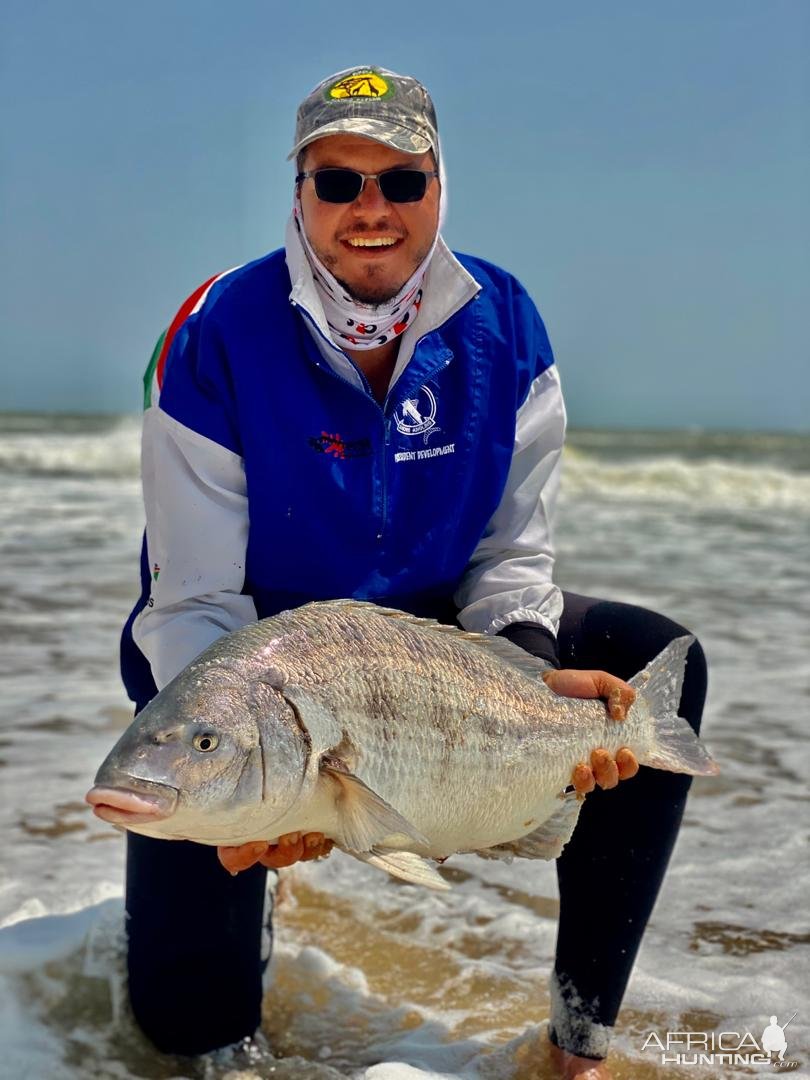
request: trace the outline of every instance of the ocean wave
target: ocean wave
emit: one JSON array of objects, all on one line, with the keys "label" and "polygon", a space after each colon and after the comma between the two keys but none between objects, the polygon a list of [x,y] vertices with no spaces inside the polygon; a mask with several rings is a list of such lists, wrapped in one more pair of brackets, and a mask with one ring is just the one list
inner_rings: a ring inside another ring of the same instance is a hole
[{"label": "ocean wave", "polygon": [[726,510],[741,509],[770,509],[810,511],[810,474],[783,469],[769,465],[752,465],[716,458],[690,460],[674,455],[606,462],[591,454],[569,448],[564,453],[562,490],[565,497],[577,498],[584,496],[614,499],[618,497],[633,502],[689,504]]},{"label": "ocean wave", "polygon": [[0,473],[33,476],[61,476],[138,478],[140,466],[140,420],[132,416],[118,420],[101,430],[78,433],[46,430],[5,433],[0,438]]},{"label": "ocean wave", "polygon": [[[568,445],[564,451],[563,490],[564,498],[619,498],[632,503],[674,503],[726,509],[774,509],[810,511],[810,473],[773,463],[753,464],[739,459],[737,448],[734,457],[712,456],[696,457],[691,449],[681,453],[648,453],[635,445],[636,453],[616,455],[626,447],[626,432],[619,436],[612,433],[604,448],[589,444],[587,449]],[[140,467],[140,418],[127,416],[98,421],[92,426],[67,425],[64,421],[52,428],[27,426],[22,430],[0,432],[0,473],[28,476],[123,478],[138,479]]]}]

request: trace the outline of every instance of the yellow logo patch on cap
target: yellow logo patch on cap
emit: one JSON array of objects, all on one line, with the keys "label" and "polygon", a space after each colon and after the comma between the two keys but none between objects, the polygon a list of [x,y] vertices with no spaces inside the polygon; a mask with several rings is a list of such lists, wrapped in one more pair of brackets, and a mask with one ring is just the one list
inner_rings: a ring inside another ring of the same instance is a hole
[{"label": "yellow logo patch on cap", "polygon": [[350,98],[368,98],[377,99],[387,97],[393,93],[393,87],[379,74],[370,70],[360,70],[346,75],[329,87],[326,95],[328,99],[339,100]]}]

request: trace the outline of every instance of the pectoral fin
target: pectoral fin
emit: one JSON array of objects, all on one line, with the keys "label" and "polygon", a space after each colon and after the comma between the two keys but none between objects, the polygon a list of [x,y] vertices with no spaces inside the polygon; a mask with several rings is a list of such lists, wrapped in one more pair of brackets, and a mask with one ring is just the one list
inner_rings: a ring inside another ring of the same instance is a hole
[{"label": "pectoral fin", "polygon": [[393,807],[355,775],[344,769],[335,759],[326,759],[321,765],[321,776],[336,787],[336,807],[338,815],[336,838],[339,846],[352,854],[362,853],[367,854],[385,839],[394,835],[403,835],[411,838],[419,844],[429,846],[429,841]]},{"label": "pectoral fin", "polygon": [[405,851],[384,851],[362,852],[351,851],[347,853],[358,859],[382,870],[399,879],[440,891],[447,891],[452,887],[432,866],[417,854]]},{"label": "pectoral fin", "polygon": [[565,845],[569,840],[577,823],[583,800],[577,798],[574,792],[566,797],[557,811],[534,831],[516,840],[477,852],[481,857],[502,859],[510,861],[514,857],[522,858],[551,860],[559,857]]}]

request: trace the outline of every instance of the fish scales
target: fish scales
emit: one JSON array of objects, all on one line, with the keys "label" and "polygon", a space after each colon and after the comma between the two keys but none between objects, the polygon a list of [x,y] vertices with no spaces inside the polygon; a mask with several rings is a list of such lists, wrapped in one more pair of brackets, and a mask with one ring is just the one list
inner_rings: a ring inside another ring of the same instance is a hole
[{"label": "fish scales", "polygon": [[[458,825],[474,811],[481,826],[480,844],[498,843],[514,834],[514,819],[529,820],[560,795],[577,761],[587,760],[592,748],[610,743],[613,750],[627,744],[628,732],[609,719],[602,702],[575,702],[577,724],[571,724],[570,708],[540,680],[541,664],[534,679],[522,674],[482,646],[479,638],[438,631],[431,625],[364,611],[363,634],[357,634],[357,614],[338,607],[330,618],[302,608],[287,637],[280,634],[273,654],[291,679],[318,688],[343,730],[350,730],[355,750],[350,767],[426,835],[443,835],[442,855],[461,842]],[[297,631],[305,626],[309,648],[301,656],[295,643]],[[524,657],[515,646],[516,660]]]},{"label": "fish scales", "polygon": [[[482,843],[497,842],[513,832],[511,804],[537,812],[542,779],[537,769],[549,763],[549,739],[537,719],[544,698],[550,723],[558,728],[556,743],[578,743],[568,725],[561,725],[549,699],[555,698],[542,682],[529,680],[482,651],[478,641],[435,631],[434,627],[371,613],[359,633],[357,615],[336,607],[327,617],[303,608],[293,617],[282,615],[249,628],[232,656],[277,668],[287,681],[319,692],[341,728],[343,744],[352,746],[346,764],[427,835],[443,834],[447,840],[436,854],[447,854],[446,845],[458,846],[458,822],[478,806]],[[566,769],[558,764],[551,782],[557,792],[564,786]],[[437,793],[430,801],[423,798],[426,786]]]}]

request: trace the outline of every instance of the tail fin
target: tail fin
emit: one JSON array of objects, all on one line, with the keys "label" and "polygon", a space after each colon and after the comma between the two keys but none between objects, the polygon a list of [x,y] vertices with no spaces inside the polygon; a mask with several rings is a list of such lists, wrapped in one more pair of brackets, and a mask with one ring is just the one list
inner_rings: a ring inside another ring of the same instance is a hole
[{"label": "tail fin", "polygon": [[684,675],[687,653],[694,640],[692,636],[685,635],[674,640],[640,672],[630,680],[630,684],[646,699],[654,724],[654,736],[652,749],[638,759],[643,764],[670,771],[698,775],[716,775],[719,771],[719,767],[687,722],[677,715]]}]

